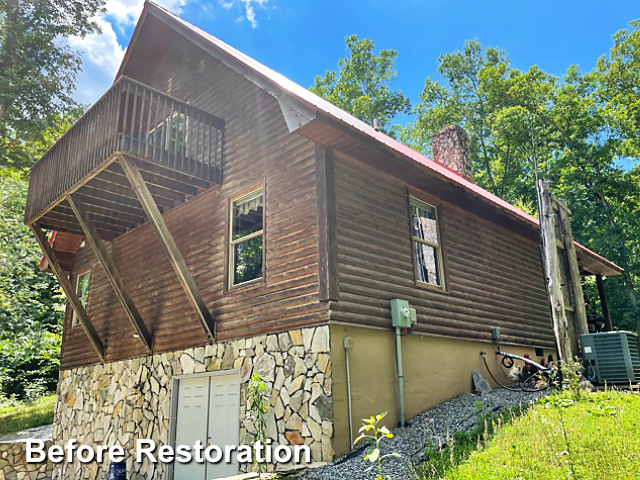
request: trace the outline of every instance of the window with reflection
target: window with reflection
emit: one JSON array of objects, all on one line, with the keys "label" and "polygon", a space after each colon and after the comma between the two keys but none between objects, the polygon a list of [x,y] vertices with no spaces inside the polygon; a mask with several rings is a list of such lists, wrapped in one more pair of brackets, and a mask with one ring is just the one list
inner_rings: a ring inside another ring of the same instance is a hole
[{"label": "window with reflection", "polygon": [[[89,300],[89,294],[91,278],[91,271],[89,270],[77,275],[76,280],[76,294],[82,305],[86,312]],[[73,319],[73,326],[80,326],[80,320],[74,310]]]},{"label": "window with reflection", "polygon": [[419,283],[443,288],[443,266],[438,224],[437,210],[435,207],[415,199],[411,198],[410,204],[411,208],[411,219],[412,239],[416,279]]},{"label": "window with reflection", "polygon": [[183,156],[187,156],[189,136],[189,119],[184,113],[175,112],[168,116],[148,133],[148,143],[154,146],[165,150],[176,155]]},{"label": "window with reflection", "polygon": [[230,253],[229,278],[230,288],[261,279],[263,275],[263,250],[264,200],[263,189],[261,188],[232,201],[231,210],[230,235]]}]

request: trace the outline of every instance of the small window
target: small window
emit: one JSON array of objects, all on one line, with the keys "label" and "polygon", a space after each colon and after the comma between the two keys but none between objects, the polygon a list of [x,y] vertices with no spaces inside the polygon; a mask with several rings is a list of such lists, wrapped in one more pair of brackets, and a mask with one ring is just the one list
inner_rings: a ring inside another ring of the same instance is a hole
[{"label": "small window", "polygon": [[263,278],[263,218],[264,214],[263,199],[263,189],[261,188],[233,201],[231,206],[230,239],[230,269],[229,282],[232,287]]},{"label": "small window", "polygon": [[410,203],[411,207],[411,223],[415,269],[415,273],[417,282],[442,288],[443,286],[443,266],[436,207],[432,206],[412,198]]},{"label": "small window", "polygon": [[187,156],[187,150],[189,138],[189,119],[184,113],[174,112],[155,127],[148,132],[148,143],[159,148],[163,148],[171,153],[181,156]]},{"label": "small window", "polygon": [[[77,274],[76,285],[76,293],[84,309],[86,310],[88,305],[89,298],[89,294],[91,278],[91,271],[87,271],[78,275]],[[80,326],[80,320],[74,310],[73,319],[73,326]]]}]

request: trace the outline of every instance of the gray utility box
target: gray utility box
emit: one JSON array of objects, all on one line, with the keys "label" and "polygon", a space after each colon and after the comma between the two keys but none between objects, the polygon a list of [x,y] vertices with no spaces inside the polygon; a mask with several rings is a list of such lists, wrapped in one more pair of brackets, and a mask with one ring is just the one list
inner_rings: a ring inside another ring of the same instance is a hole
[{"label": "gray utility box", "polygon": [[587,375],[591,380],[599,383],[622,384],[636,383],[640,382],[640,359],[637,336],[633,332],[623,331],[599,333],[581,335],[583,360],[587,369]]}]

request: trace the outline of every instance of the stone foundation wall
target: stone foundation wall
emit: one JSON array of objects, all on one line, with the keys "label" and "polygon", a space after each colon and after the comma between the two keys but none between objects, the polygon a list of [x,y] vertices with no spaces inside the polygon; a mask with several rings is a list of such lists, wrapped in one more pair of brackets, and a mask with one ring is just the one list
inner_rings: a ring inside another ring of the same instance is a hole
[{"label": "stone foundation wall", "polygon": [[[98,445],[121,445],[127,453],[128,478],[143,480],[163,479],[165,463],[135,463],[134,443],[139,438],[152,439],[158,444],[168,444],[172,377],[178,375],[239,369],[242,383],[240,444],[251,441],[251,425],[246,420],[246,389],[252,374],[257,373],[262,377],[271,396],[271,408],[268,415],[268,435],[276,445],[309,445],[313,462],[333,460],[333,439],[332,385],[329,326],[320,326],[276,334],[265,335],[225,343],[94,366],[61,371],[53,430],[53,441],[61,445],[71,438],[76,438],[79,444]],[[101,463],[55,465],[54,479],[98,479],[108,471],[108,461]]]},{"label": "stone foundation wall", "polygon": [[[53,465],[48,462],[27,464],[26,459],[26,441],[15,441],[13,442],[0,442],[0,480],[37,480],[52,479]],[[49,447],[53,444],[52,440],[45,440],[45,448]]]}]

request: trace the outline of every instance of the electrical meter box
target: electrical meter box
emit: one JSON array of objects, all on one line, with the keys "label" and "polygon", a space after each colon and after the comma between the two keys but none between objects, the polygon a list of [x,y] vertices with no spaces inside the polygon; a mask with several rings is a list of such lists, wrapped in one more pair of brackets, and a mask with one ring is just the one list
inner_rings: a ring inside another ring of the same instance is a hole
[{"label": "electrical meter box", "polygon": [[404,329],[410,330],[417,321],[416,309],[410,307],[410,305],[408,301],[400,299],[392,299],[391,302],[392,324],[394,328],[397,327]]}]

